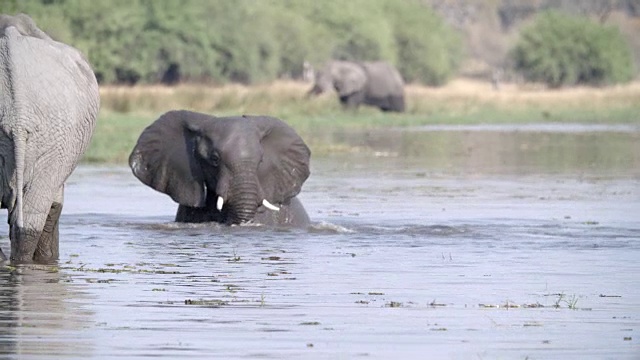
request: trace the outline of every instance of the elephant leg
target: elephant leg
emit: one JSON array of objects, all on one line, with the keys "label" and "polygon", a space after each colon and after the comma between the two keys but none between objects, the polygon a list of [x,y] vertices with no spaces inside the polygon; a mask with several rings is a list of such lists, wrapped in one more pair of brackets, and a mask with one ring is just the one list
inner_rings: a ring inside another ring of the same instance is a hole
[{"label": "elephant leg", "polygon": [[[49,222],[50,236],[55,228],[57,240],[57,223],[61,208],[52,214],[52,205],[53,201],[61,203],[62,193],[62,188],[52,193],[46,189],[51,187],[45,182],[49,180],[43,177],[30,186],[23,196],[23,227],[19,227],[14,220],[14,208],[10,217],[12,219],[10,228],[11,248],[11,261],[19,263],[32,263],[37,249],[43,236],[42,232],[45,225]],[[57,255],[57,244],[54,250],[50,249],[47,251],[54,251]]]},{"label": "elephant leg", "polygon": [[296,197],[291,199],[289,204],[282,207],[284,208],[280,215],[278,223],[282,225],[298,227],[307,227],[310,223],[310,219],[305,209],[300,200]]},{"label": "elephant leg", "polygon": [[390,97],[379,97],[371,98],[373,97],[369,97],[365,99],[365,103],[368,105],[374,106],[385,112],[393,110],[392,109],[392,107]]},{"label": "elephant leg", "polygon": [[282,226],[305,227],[310,224],[310,219],[300,200],[296,197],[291,199],[289,204],[283,205],[281,206],[279,211],[275,211],[267,209],[261,208],[256,215],[254,222],[265,225],[272,226]]},{"label": "elephant leg", "polygon": [[388,111],[403,112],[405,111],[405,103],[404,96],[390,96],[389,102],[390,104]]},{"label": "elephant leg", "polygon": [[343,106],[348,109],[357,109],[362,102],[363,104],[364,98],[364,94],[363,94],[359,92],[355,93],[343,96],[340,96],[340,101]]},{"label": "elephant leg", "polygon": [[394,96],[390,95],[385,97],[367,98],[365,99],[365,103],[368,105],[374,106],[385,112],[404,112],[405,108],[404,97],[402,96]]},{"label": "elephant leg", "polygon": [[46,220],[46,211],[38,212],[28,211],[24,210],[24,223],[25,227],[20,227],[16,224],[12,224],[10,228],[11,248],[11,261],[18,263],[32,263],[35,251],[37,247],[41,234],[41,230],[43,227]]},{"label": "elephant leg", "polygon": [[213,210],[207,207],[203,208],[189,207],[190,206],[179,205],[176,215],[175,222],[181,222],[196,223],[216,221],[217,222],[222,222],[222,215],[217,210]]},{"label": "elephant leg", "polygon": [[33,260],[38,263],[51,263],[58,259],[59,255],[59,218],[61,214],[63,205],[60,203],[54,202],[47,217],[44,227],[37,245]]},{"label": "elephant leg", "polygon": [[0,261],[4,261],[8,259],[7,258],[3,252],[1,248],[0,249]]},{"label": "elephant leg", "polygon": [[50,208],[40,237],[36,248],[33,260],[39,263],[48,263],[57,260],[59,256],[59,220],[63,206],[63,197],[64,187],[61,188],[56,195]]}]

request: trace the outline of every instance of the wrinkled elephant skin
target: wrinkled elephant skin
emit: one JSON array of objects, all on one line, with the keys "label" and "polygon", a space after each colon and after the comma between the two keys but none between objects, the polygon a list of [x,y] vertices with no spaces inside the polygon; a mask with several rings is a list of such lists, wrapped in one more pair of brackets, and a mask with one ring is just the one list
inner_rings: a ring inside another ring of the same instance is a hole
[{"label": "wrinkled elephant skin", "polygon": [[130,156],[129,163],[134,175],[145,184],[169,196],[179,204],[175,220],[179,222],[216,222],[228,224],[254,223],[305,227],[309,224],[309,218],[301,203],[296,197],[309,174],[310,150],[295,131],[279,119],[265,116],[218,117],[181,110],[167,112],[144,130]]},{"label": "wrinkled elephant skin", "polygon": [[8,222],[10,226],[11,260],[16,263],[48,263],[57,260],[59,243],[58,234],[58,222],[62,208],[64,183],[76,166],[89,143],[94,129],[99,106],[98,84],[91,68],[81,53],[72,47],[53,40],[38,28],[31,18],[23,14],[15,16],[0,15],[0,197],[2,208],[7,208],[9,212]]}]

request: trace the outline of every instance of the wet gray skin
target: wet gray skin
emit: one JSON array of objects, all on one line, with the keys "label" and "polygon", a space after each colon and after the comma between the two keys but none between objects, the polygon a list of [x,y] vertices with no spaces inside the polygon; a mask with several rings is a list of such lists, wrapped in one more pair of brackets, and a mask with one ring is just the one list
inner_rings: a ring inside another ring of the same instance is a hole
[{"label": "wet gray skin", "polygon": [[[530,358],[635,359],[640,353],[640,134],[637,128],[557,127],[553,129],[519,128],[427,128],[381,133],[333,135],[333,140],[358,151],[331,157],[314,157],[312,174],[300,195],[315,225],[307,229],[275,229],[262,227],[172,223],[176,206],[169,198],[139,183],[125,167],[80,166],[67,184],[60,230],[60,258],[58,266],[0,267],[0,357],[8,359],[133,358],[149,357],[203,359],[219,358],[316,359]],[[0,247],[8,249],[8,232],[2,220]]]}]

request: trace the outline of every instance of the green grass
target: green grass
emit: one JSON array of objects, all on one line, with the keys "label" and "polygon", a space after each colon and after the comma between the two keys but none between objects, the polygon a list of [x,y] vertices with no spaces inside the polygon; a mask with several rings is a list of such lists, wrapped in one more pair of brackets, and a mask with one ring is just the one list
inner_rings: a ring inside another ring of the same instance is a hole
[{"label": "green grass", "polygon": [[613,124],[640,123],[640,102],[639,105],[594,109],[569,107],[563,108],[524,107],[513,109],[500,109],[490,104],[483,105],[468,111],[449,111],[445,109],[424,114],[411,113],[401,114],[385,113],[372,109],[361,109],[357,112],[347,112],[343,111],[309,116],[302,115],[282,116],[281,118],[302,133],[307,133],[311,135],[320,129],[329,130],[362,130],[387,127],[404,127],[445,124],[457,125],[494,124],[516,124],[552,122],[557,123],[581,123],[585,124],[606,123]]},{"label": "green grass", "polygon": [[143,129],[156,118],[152,115],[130,114],[112,113],[102,112],[99,117],[91,143],[84,156],[83,161],[91,163],[119,163],[123,164],[127,162],[129,155],[139,136]]},{"label": "green grass", "polygon": [[102,88],[102,108],[91,144],[84,157],[84,162],[125,164],[142,130],[164,112],[173,109],[189,109],[217,115],[262,114],[279,117],[297,130],[309,145],[315,155],[348,150],[336,142],[337,134],[390,127],[404,127],[439,124],[516,124],[549,122],[562,123],[625,123],[640,124],[640,84],[636,83],[625,87],[603,88],[575,88],[549,91],[511,87],[499,92],[492,91],[488,84],[459,81],[443,88],[407,87],[407,113],[384,113],[372,107],[362,107],[356,111],[343,111],[333,93],[317,98],[309,99],[303,96],[309,85],[294,83],[279,83],[263,86],[245,87],[234,85],[218,88],[185,85],[172,88],[155,87],[139,88]]}]

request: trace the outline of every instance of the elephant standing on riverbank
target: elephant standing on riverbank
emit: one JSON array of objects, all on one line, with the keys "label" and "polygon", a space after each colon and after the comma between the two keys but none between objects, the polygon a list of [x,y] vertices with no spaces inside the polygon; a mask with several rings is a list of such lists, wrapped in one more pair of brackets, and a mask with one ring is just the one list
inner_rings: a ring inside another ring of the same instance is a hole
[{"label": "elephant standing on riverbank", "polygon": [[175,222],[208,222],[213,221],[226,224],[238,224],[250,222],[271,225],[305,226],[309,224],[309,218],[303,206],[296,196],[309,175],[310,150],[294,130],[279,119],[265,116],[216,117],[184,110],[167,112],[144,130],[130,156],[129,163],[134,175],[145,184],[169,196],[179,204]]},{"label": "elephant standing on riverbank", "polygon": [[347,108],[356,108],[361,104],[371,105],[379,108],[384,111],[405,112],[404,82],[398,71],[390,63],[381,61],[375,62],[367,62],[331,61],[324,68],[316,74],[314,87],[309,91],[310,95],[319,94],[334,89],[338,94],[341,103]]},{"label": "elephant standing on riverbank", "polygon": [[[55,261],[59,255],[58,221],[62,210],[63,198],[63,184],[74,169],[88,145],[92,135],[99,107],[98,85],[92,69],[79,51],[72,47],[53,40],[45,33],[39,29],[29,16],[21,14],[16,16],[0,15],[0,196],[1,206],[9,211],[8,221],[10,226],[11,260],[18,263],[40,262],[45,263]],[[0,249],[0,258],[7,259]]]}]

